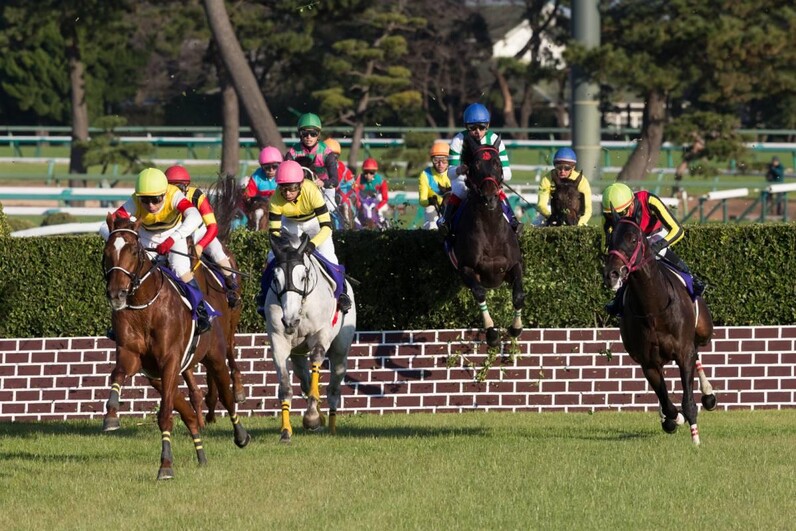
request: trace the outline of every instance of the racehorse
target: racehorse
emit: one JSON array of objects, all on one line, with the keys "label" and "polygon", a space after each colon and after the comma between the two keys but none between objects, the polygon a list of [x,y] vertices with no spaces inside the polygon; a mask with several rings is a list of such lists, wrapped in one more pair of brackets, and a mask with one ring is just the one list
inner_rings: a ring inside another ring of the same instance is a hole
[{"label": "racehorse", "polygon": [[243,210],[247,218],[247,228],[252,231],[266,231],[268,227],[269,200],[261,196],[247,197],[243,199]]},{"label": "racehorse", "polygon": [[111,389],[103,424],[103,431],[119,430],[118,410],[122,385],[127,377],[143,371],[161,395],[158,422],[161,433],[161,461],[157,479],[170,479],[174,477],[171,438],[173,424],[172,411],[177,408],[193,439],[199,463],[206,464],[196,411],[188,405],[178,391],[178,376],[182,372],[191,386],[192,373],[190,369],[200,362],[206,367],[208,379],[213,379],[233,423],[235,444],[242,448],[250,442],[250,436],[239,422],[225,362],[226,342],[221,324],[217,319],[212,322],[211,329],[198,337],[193,354],[190,349],[195,325],[189,308],[184,303],[178,290],[159,266],[152,262],[140,242],[138,232],[140,221],[134,223],[127,218],[115,218],[110,213],[106,220],[110,234],[103,253],[103,266],[106,283],[106,295],[111,305],[113,327],[116,333],[116,365],[111,374]]},{"label": "racehorse", "polygon": [[455,238],[451,247],[451,259],[466,285],[471,291],[481,310],[488,346],[497,346],[500,342],[500,334],[489,313],[486,302],[486,288],[497,288],[505,282],[512,284],[512,302],[514,309],[514,318],[508,332],[511,337],[518,337],[522,330],[522,318],[521,313],[524,303],[522,257],[517,237],[504,216],[499,195],[503,178],[503,172],[498,150],[499,138],[494,145],[482,145],[466,134],[462,154],[462,162],[468,169],[467,175],[469,191],[464,203],[460,208],[459,221],[455,229]]},{"label": "racehorse", "polygon": [[360,198],[360,204],[357,209],[355,222],[358,229],[377,230],[385,230],[389,228],[390,224],[388,218],[382,218],[377,209],[380,199],[374,195],[364,194]]},{"label": "racehorse", "polygon": [[551,196],[551,214],[546,221],[546,226],[552,226],[569,225],[574,226],[578,224],[579,219],[583,214],[585,206],[584,201],[592,198],[584,198],[578,188],[583,177],[582,173],[574,180],[560,178],[554,171],[553,178],[555,188]]},{"label": "racehorse", "polygon": [[293,391],[287,363],[289,357],[300,382],[302,391],[308,398],[307,408],[303,416],[303,428],[313,431],[319,429],[326,422],[320,408],[319,376],[324,356],[329,358],[330,380],[327,390],[329,413],[329,429],[333,435],[336,431],[336,413],[340,404],[340,386],[346,373],[348,353],[356,330],[356,307],[352,288],[349,283],[346,290],[352,301],[352,308],[344,316],[337,308],[334,282],[327,275],[316,257],[304,253],[309,240],[305,233],[300,240],[293,235],[283,231],[283,236],[270,239],[275,261],[274,275],[265,300],[266,324],[279,383],[278,396],[281,403],[281,422],[280,441],[287,443],[291,442],[292,430],[289,417]]},{"label": "racehorse", "polygon": [[[686,419],[690,425],[692,441],[696,445],[700,444],[697,422],[697,410],[692,391],[694,372],[698,374],[703,405],[708,411],[716,408],[716,397],[698,358],[698,348],[708,344],[713,332],[713,323],[709,310],[701,297],[693,302],[681,278],[657,259],[637,222],[627,218],[615,219],[615,226],[610,237],[607,257],[604,268],[605,285],[615,290],[626,284],[620,328],[623,344],[633,360],[640,364],[647,380],[657,396],[661,407],[661,427],[668,433],[674,433]],[[678,411],[669,398],[663,372],[663,366],[673,360],[678,366],[683,389],[682,413]]]}]

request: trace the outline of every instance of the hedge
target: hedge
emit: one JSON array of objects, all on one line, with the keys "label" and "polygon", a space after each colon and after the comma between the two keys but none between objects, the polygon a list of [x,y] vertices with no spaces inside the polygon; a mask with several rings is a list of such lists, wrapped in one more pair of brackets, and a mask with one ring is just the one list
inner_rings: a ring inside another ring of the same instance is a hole
[{"label": "hedge", "polygon": [[[361,283],[355,289],[360,330],[452,328],[480,327],[480,315],[470,293],[465,289],[443,251],[440,237],[436,232],[395,230],[384,232],[344,232],[335,234],[337,253],[350,275]],[[0,238],[0,337],[74,336],[103,334],[110,322],[110,308],[105,298],[101,261],[103,242],[97,235],[30,238]],[[678,253],[709,285],[705,296],[717,325],[767,325],[796,323],[796,259],[796,232],[793,224],[717,225],[688,227],[685,239],[675,247]],[[602,309],[612,294],[602,286],[601,231],[594,227],[561,228],[527,229],[520,238],[525,261],[526,306],[522,315],[527,327],[597,327],[616,324]],[[264,233],[234,232],[230,245],[242,270],[250,276],[244,282],[244,310],[240,332],[262,332],[265,326],[254,311],[253,298],[259,288],[259,278],[269,246]],[[511,318],[510,290],[508,286],[489,292],[490,309],[497,324],[506,326]]]}]

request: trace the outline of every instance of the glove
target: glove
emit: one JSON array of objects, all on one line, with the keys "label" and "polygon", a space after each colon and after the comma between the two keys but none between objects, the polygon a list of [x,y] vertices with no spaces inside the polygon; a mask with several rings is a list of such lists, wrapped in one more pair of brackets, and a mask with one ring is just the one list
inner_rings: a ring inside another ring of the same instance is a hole
[{"label": "glove", "polygon": [[329,180],[327,178],[327,180],[323,182],[323,187],[327,189],[332,189],[336,187],[336,185]]},{"label": "glove", "polygon": [[456,175],[466,175],[468,172],[469,168],[465,164],[461,164],[457,167],[456,171]]},{"label": "glove", "polygon": [[169,237],[164,241],[157,246],[156,249],[157,253],[161,255],[167,255],[170,250],[175,243],[173,238]]},{"label": "glove", "polygon": [[305,254],[312,254],[313,252],[316,248],[315,244],[311,241],[308,241],[307,245],[304,250]]},{"label": "glove", "polygon": [[666,240],[661,239],[651,245],[651,249],[654,254],[658,254],[661,250],[668,246]]},{"label": "glove", "polygon": [[439,197],[435,195],[428,198],[428,201],[430,205],[435,206],[439,204]]}]

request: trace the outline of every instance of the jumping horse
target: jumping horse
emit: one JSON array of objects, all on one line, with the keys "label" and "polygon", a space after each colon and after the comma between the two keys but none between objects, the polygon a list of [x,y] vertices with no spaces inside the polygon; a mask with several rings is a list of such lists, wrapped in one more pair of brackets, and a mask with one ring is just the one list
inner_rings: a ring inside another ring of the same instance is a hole
[{"label": "jumping horse", "polygon": [[522,257],[517,237],[504,216],[501,206],[500,194],[503,177],[503,172],[498,150],[499,138],[494,145],[482,145],[466,134],[461,161],[468,169],[468,196],[459,211],[453,244],[448,244],[450,259],[478,303],[481,312],[488,346],[500,345],[500,334],[489,313],[486,301],[486,290],[496,288],[507,282],[512,285],[512,302],[514,310],[514,317],[508,332],[511,337],[518,337],[522,331],[522,310],[524,302]]},{"label": "jumping horse", "polygon": [[127,377],[143,371],[161,395],[157,421],[161,432],[161,461],[157,480],[174,478],[171,439],[173,425],[172,410],[177,409],[193,439],[199,465],[207,463],[199,431],[200,425],[195,408],[190,407],[178,391],[178,379],[181,372],[187,380],[192,368],[200,362],[206,367],[208,378],[213,380],[233,424],[235,444],[243,449],[250,441],[250,436],[241,424],[238,416],[225,361],[227,345],[221,323],[215,319],[210,330],[199,336],[192,354],[190,350],[195,326],[190,309],[184,303],[178,290],[159,266],[152,261],[141,244],[138,233],[140,223],[108,215],[106,220],[110,233],[103,252],[103,266],[106,283],[106,294],[111,306],[113,327],[116,333],[116,365],[111,374],[111,388],[102,431],[114,431],[120,428],[118,413],[122,385]]},{"label": "jumping horse", "polygon": [[551,196],[551,214],[546,221],[546,226],[556,226],[567,225],[574,226],[578,224],[579,219],[583,214],[585,205],[584,200],[590,201],[592,198],[584,198],[578,188],[580,183],[583,178],[582,174],[573,180],[561,178],[553,171],[553,179],[555,188]]},{"label": "jumping horse", "polygon": [[320,369],[325,357],[329,359],[330,379],[327,389],[330,434],[336,433],[336,415],[341,399],[340,387],[346,372],[348,355],[356,327],[356,307],[352,288],[349,283],[346,290],[352,301],[352,308],[344,315],[338,310],[335,295],[335,283],[326,273],[316,257],[304,253],[309,240],[305,233],[299,238],[285,232],[283,227],[283,236],[270,238],[275,262],[274,276],[265,299],[266,327],[270,340],[272,354],[279,383],[278,398],[281,404],[281,418],[280,441],[286,443],[291,442],[292,432],[290,410],[293,392],[287,363],[289,358],[300,381],[301,390],[307,397],[307,408],[303,416],[303,428],[312,431],[320,429],[326,422],[320,408]]},{"label": "jumping horse", "polygon": [[[712,317],[705,303],[700,296],[693,302],[683,280],[656,258],[642,230],[636,222],[628,218],[616,219],[608,244],[608,252],[604,268],[604,281],[607,287],[616,290],[626,284],[620,327],[621,337],[626,350],[632,359],[640,364],[646,378],[659,399],[662,428],[668,433],[673,433],[687,420],[691,430],[692,443],[700,445],[697,423],[697,410],[692,391],[695,370],[699,378],[702,404],[707,411],[716,408],[716,397],[698,358],[698,347],[709,344],[713,331]],[[662,366],[672,361],[678,365],[683,391],[681,414],[669,398]]]}]

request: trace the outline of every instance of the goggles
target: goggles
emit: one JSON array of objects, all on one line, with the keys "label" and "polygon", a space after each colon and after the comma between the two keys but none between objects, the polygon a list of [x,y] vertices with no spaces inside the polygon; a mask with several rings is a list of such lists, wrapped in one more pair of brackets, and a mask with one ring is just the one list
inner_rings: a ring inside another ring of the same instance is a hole
[{"label": "goggles", "polygon": [[435,156],[431,158],[432,163],[435,164],[441,163],[443,162],[447,163],[448,162],[448,158],[444,156]]},{"label": "goggles", "polygon": [[261,167],[264,171],[276,171],[278,168],[279,164],[262,164]]},{"label": "goggles", "polygon": [[318,137],[320,133],[318,130],[312,129],[304,129],[306,130],[301,130],[299,133],[302,138],[312,137],[313,138]]},{"label": "goggles", "polygon": [[143,196],[138,198],[142,203],[148,205],[155,205],[160,203],[164,200],[164,195],[160,195],[158,196]]},{"label": "goggles", "polygon": [[556,164],[554,168],[558,171],[568,172],[573,170],[574,166],[566,164]]},{"label": "goggles", "polygon": [[375,175],[375,171],[373,170],[363,170],[363,175],[371,175],[371,176]]},{"label": "goggles", "polygon": [[481,123],[479,124],[473,124],[467,125],[467,129],[472,132],[477,130],[480,131],[486,131],[487,129],[487,124]]},{"label": "goggles", "polygon": [[297,192],[299,191],[301,187],[301,183],[291,183],[289,184],[280,184],[279,187],[281,191],[286,192]]}]

